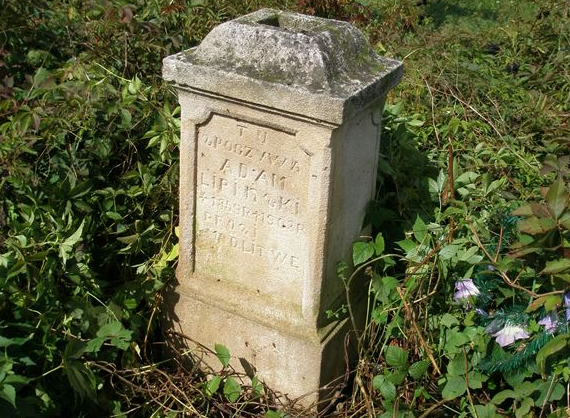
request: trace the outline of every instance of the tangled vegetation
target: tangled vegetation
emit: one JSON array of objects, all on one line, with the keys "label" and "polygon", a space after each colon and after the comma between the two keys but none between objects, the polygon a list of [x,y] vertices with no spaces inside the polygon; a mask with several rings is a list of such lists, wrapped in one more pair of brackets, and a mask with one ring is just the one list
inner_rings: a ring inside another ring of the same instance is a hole
[{"label": "tangled vegetation", "polygon": [[341,264],[339,280],[368,288],[368,319],[360,341],[358,367],[346,378],[350,384],[324,412],[337,417],[561,417],[569,415],[570,357],[570,193],[569,189],[570,91],[570,4],[562,0],[531,1],[333,0],[131,0],[8,1],[0,10],[0,383],[0,410],[5,417],[88,416],[296,417],[308,415],[297,403],[235,372],[227,348],[216,346],[221,370],[203,369],[195,353],[173,353],[160,330],[162,294],[172,279],[178,252],[176,230],[177,222],[179,111],[175,94],[160,78],[162,57],[197,44],[216,24],[262,7],[277,7],[351,21],[365,31],[378,53],[404,60],[406,72],[403,82],[391,94],[386,105],[377,194],[367,220],[375,234],[355,244],[352,259],[356,272]]}]

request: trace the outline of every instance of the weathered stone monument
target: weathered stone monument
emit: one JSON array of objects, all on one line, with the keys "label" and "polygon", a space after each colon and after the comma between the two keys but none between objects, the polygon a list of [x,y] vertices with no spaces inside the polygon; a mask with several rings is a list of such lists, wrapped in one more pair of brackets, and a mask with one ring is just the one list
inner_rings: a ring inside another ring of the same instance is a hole
[{"label": "weathered stone monument", "polygon": [[[351,327],[348,319],[327,319],[326,310],[335,310],[344,303],[345,289],[336,274],[337,262],[350,260],[351,243],[359,238],[367,204],[374,196],[383,101],[388,91],[397,84],[402,74],[402,63],[375,55],[360,32],[348,23],[265,9],[219,25],[196,48],[165,58],[163,76],[177,87],[181,107],[180,248],[174,316],[180,331],[210,348],[217,342],[230,348],[233,366],[251,370],[272,387],[292,397],[308,394],[305,403],[325,397],[319,389],[345,373],[344,337]],[[207,362],[219,364],[213,355]]]}]

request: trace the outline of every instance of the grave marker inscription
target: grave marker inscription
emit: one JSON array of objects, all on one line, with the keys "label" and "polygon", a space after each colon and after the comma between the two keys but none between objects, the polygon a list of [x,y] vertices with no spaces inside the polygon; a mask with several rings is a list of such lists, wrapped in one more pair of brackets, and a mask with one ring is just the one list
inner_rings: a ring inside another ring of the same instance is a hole
[{"label": "grave marker inscription", "polygon": [[[402,63],[376,56],[358,30],[348,23],[265,9],[217,26],[196,48],[165,58],[163,76],[176,86],[181,104],[180,254],[177,272],[178,284],[170,306],[172,326],[196,341],[212,348],[216,342],[226,345],[232,353],[232,366],[252,370],[275,389],[294,397],[310,393],[303,402],[323,401],[332,389],[318,390],[344,373],[344,338],[350,327],[347,318],[327,318],[326,310],[335,310],[345,302],[343,284],[336,274],[336,262],[350,260],[351,243],[359,237],[366,207],[374,195],[380,136],[380,119],[385,94],[401,79]],[[204,360],[216,366],[215,356]]]}]

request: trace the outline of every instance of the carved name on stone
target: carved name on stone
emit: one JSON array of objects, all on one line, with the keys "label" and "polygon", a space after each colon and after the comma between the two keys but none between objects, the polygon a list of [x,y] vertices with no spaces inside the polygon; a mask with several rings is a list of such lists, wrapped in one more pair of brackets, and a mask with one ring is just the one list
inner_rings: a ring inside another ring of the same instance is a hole
[{"label": "carved name on stone", "polygon": [[307,221],[306,216],[309,155],[299,147],[294,134],[254,123],[214,114],[207,122],[197,128],[196,243],[195,272],[214,280],[229,280],[252,291],[272,295],[287,300],[300,300],[304,273],[306,269]]}]

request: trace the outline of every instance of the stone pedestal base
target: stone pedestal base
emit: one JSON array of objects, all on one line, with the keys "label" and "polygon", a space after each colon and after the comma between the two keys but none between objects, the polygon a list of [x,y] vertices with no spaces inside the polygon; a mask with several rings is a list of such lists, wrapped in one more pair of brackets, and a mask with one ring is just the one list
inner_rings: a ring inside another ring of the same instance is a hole
[{"label": "stone pedestal base", "polygon": [[[200,344],[212,349],[218,343],[230,348],[231,354],[230,364],[234,369],[251,377],[255,376],[271,388],[279,388],[282,394],[291,399],[302,398],[302,404],[308,406],[318,403],[319,409],[327,405],[334,394],[344,384],[347,367],[346,360],[352,356],[339,350],[344,344],[344,340],[350,328],[350,321],[346,319],[331,323],[327,328],[310,330],[307,326],[304,332],[299,333],[300,327],[288,326],[284,323],[263,324],[268,318],[260,318],[262,321],[254,321],[231,311],[231,303],[226,306],[217,306],[202,300],[201,296],[179,287],[176,292],[177,302],[174,309],[175,329],[183,334],[191,336],[200,336]],[[214,370],[220,370],[222,366],[215,354],[205,352],[202,361]],[[208,322],[204,322],[204,318],[209,318]],[[232,298],[238,295],[227,295]]]}]

